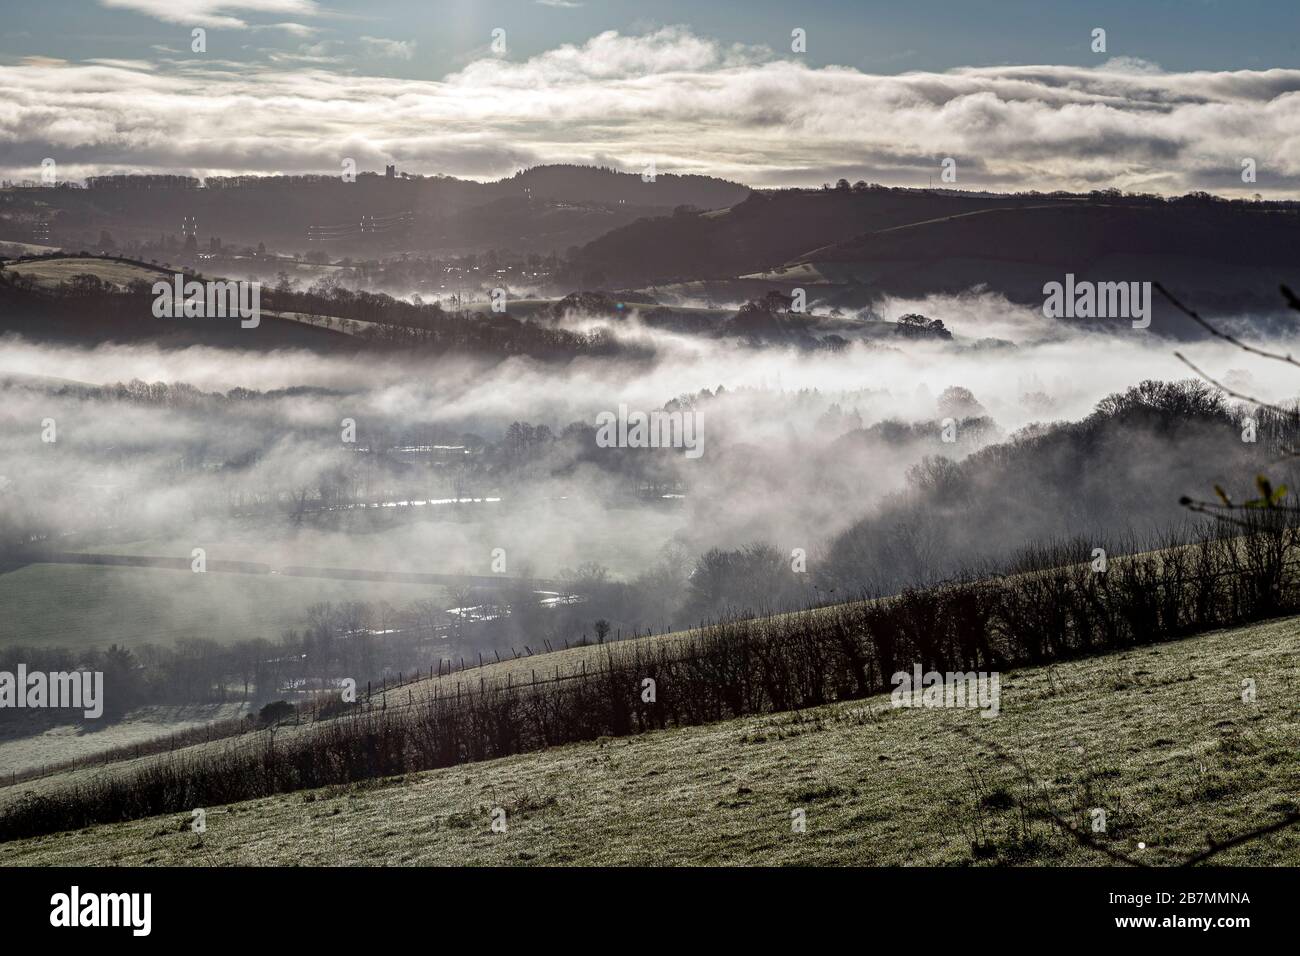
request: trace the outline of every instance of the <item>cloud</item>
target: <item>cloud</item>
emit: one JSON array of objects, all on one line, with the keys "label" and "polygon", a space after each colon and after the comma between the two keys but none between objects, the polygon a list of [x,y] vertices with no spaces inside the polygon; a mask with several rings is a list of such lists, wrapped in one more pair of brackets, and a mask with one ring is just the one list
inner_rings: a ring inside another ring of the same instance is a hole
[{"label": "cloud", "polygon": [[[1230,193],[1293,194],[1300,185],[1300,69],[1168,72],[1143,61],[1115,59],[1099,67],[1044,65],[1000,66],[882,75],[842,66],[815,68],[760,47],[723,44],[677,25],[633,36],[610,31],[518,61],[486,55],[439,79],[373,76],[320,44],[242,64],[218,64],[210,58],[164,61],[150,74],[119,64],[38,60],[0,66],[0,86],[12,92],[0,114],[0,176],[32,179],[42,157],[54,155],[69,177],[124,169],[209,173],[335,170],[340,155],[385,156],[414,171],[493,178],[513,172],[520,156],[539,162],[588,162],[608,156],[630,169],[653,157],[660,172],[710,173],[757,185],[809,184],[831,169],[848,178],[904,185],[924,184],[948,155],[958,160],[958,186],[1039,190],[1113,187],[1170,193],[1201,189]],[[1257,161],[1258,183],[1239,181],[1243,157]],[[371,44],[402,44],[371,37]]]},{"label": "cloud", "polygon": [[577,2],[577,0],[534,0],[537,4],[554,8],[569,9],[579,8],[585,5],[581,2]]},{"label": "cloud", "polygon": [[155,65],[149,61],[105,58],[96,58],[86,61],[90,63],[132,70],[140,70],[149,71],[155,69]]},{"label": "cloud", "polygon": [[315,35],[320,32],[318,28],[307,25],[291,22],[281,22],[270,24],[252,26],[254,32],[270,30],[280,30],[298,38],[307,38]]},{"label": "cloud", "polygon": [[168,22],[218,28],[247,28],[247,22],[233,14],[234,10],[281,15],[311,16],[320,13],[316,0],[99,0],[103,6],[134,11]]},{"label": "cloud", "polygon": [[402,41],[361,35],[360,40],[365,54],[372,56],[385,57],[397,59],[410,60],[415,52],[416,40]]},{"label": "cloud", "polygon": [[296,52],[268,49],[262,51],[273,64],[306,64],[317,66],[342,63],[346,57],[331,54],[330,50],[336,45],[335,41],[323,40],[313,44],[301,44]]}]

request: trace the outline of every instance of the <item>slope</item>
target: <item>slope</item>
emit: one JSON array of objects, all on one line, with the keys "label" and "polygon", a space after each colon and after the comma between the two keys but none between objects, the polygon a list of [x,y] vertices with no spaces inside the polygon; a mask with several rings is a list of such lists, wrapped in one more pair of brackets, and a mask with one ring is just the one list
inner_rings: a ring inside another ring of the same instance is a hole
[{"label": "slope", "polygon": [[[190,815],[173,815],[0,845],[2,865],[557,864],[1100,864],[1117,862],[1106,850],[1151,865],[1173,864],[1235,835],[1284,821],[1300,812],[1300,719],[1292,701],[1300,682],[1300,618],[1293,618],[1003,676],[1000,717],[988,720],[969,710],[892,709],[886,697],[566,747],[488,762],[208,809],[205,836],[189,832]],[[1300,828],[1288,827],[1223,851],[1215,862],[1254,865],[1300,864]],[[506,810],[507,832],[489,828],[493,808]],[[1106,810],[1106,831],[1092,834],[1094,808]],[[1240,685],[1255,680],[1258,698],[1244,703]],[[806,833],[791,828],[794,810],[804,810]]]}]

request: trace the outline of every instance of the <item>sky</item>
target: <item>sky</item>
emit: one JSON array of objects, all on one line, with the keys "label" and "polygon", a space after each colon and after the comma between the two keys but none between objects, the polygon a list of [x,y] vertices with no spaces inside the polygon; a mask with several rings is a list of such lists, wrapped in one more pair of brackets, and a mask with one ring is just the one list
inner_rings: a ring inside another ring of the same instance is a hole
[{"label": "sky", "polygon": [[[61,180],[106,172],[261,173],[336,172],[349,157],[363,170],[394,162],[409,172],[493,179],[548,161],[718,175],[754,186],[813,185],[842,177],[899,185],[926,185],[951,157],[959,187],[1004,189],[1117,188],[1166,193],[1203,189],[1229,195],[1295,196],[1300,182],[1300,5],[1291,0],[1090,0],[1086,3],[827,0],[725,2],[620,0],[51,0],[5,7],[0,44],[0,179],[39,179],[42,159],[53,158]],[[1252,160],[1255,181],[1241,177],[1245,160]],[[796,29],[807,39],[803,50],[792,49]],[[193,30],[207,31],[197,50]]]}]

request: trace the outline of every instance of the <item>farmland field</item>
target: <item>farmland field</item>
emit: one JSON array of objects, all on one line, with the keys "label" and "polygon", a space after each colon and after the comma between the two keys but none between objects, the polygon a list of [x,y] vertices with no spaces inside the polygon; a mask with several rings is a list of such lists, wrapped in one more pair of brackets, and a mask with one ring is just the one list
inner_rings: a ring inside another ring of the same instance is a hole
[{"label": "farmland field", "polygon": [[[83,724],[70,724],[34,729],[25,727],[22,719],[15,719],[12,726],[6,728],[6,739],[0,739],[0,765],[5,771],[19,773],[49,764],[82,758],[117,748],[137,745],[181,731],[240,716],[247,710],[247,704],[228,704],[174,705],[152,705],[129,712],[123,720],[89,728]],[[34,732],[21,736],[25,728]]]},{"label": "farmland field", "polygon": [[[1135,928],[1286,930],[1295,922],[1286,872],[1300,870],[1300,174],[1300,5],[1272,0],[1185,4],[1158,20],[1140,4],[1042,4],[1030,23],[1010,4],[735,4],[691,10],[557,0],[464,5],[295,0],[66,0],[67,13],[11,3],[0,41],[0,281],[0,881],[15,928],[96,928],[183,942],[193,936],[194,900],[226,900],[222,941],[251,937],[238,900],[271,897],[298,947],[433,914],[443,897],[505,907],[522,936],[576,901],[664,896],[694,940],[711,920],[730,944],[788,913],[910,920],[897,936],[925,941],[953,925],[1017,944]],[[710,892],[714,866],[744,868],[766,910],[725,914]],[[313,919],[321,901],[366,900],[366,918]]]},{"label": "farmland field", "polygon": [[147,266],[92,257],[82,258],[58,258],[5,264],[7,269],[20,275],[32,277],[42,284],[55,284],[66,281],[79,274],[92,274],[109,283],[123,287],[132,280],[143,279],[151,282],[156,281],[167,271],[160,267],[152,268]]},{"label": "farmland field", "polygon": [[[602,864],[975,865],[995,863],[1095,865],[1116,861],[1064,830],[1061,822],[1090,832],[1093,808],[1106,809],[1106,829],[1093,840],[1139,862],[1168,866],[1228,838],[1300,811],[1300,719],[1293,703],[1300,686],[1300,618],[1289,619],[1004,675],[1001,717],[989,720],[972,711],[892,709],[886,697],[584,744],[395,778],[208,808],[208,831],[200,840],[178,814],[0,845],[0,862],[7,865],[402,864]],[[1223,852],[1216,862],[1273,866],[1300,862],[1300,830],[1289,828]],[[488,826],[492,807],[504,808],[510,825],[503,835]],[[1255,680],[1259,697],[1243,703],[1240,682]],[[804,810],[806,833],[792,831],[793,810]]]}]

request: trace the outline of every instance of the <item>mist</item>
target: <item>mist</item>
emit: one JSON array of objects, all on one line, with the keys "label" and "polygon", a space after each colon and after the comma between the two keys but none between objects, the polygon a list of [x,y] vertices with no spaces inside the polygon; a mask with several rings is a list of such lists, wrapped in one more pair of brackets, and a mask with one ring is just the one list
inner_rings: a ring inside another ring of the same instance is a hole
[{"label": "mist", "polygon": [[[315,567],[475,575],[489,574],[495,549],[505,552],[507,575],[554,580],[583,565],[601,565],[617,580],[631,581],[664,560],[687,561],[710,548],[735,549],[757,541],[815,554],[909,487],[908,472],[930,455],[957,461],[1029,429],[1086,418],[1102,398],[1143,381],[1192,378],[1169,342],[1139,330],[1080,332],[990,295],[885,302],[874,311],[884,321],[915,311],[944,320],[955,336],[949,343],[861,337],[839,350],[811,351],[664,332],[632,316],[617,320],[570,314],[565,324],[582,329],[603,328],[653,355],[648,360],[576,359],[560,365],[521,358],[420,360],[367,354],[332,356],[294,351],[263,353],[197,347],[172,351],[146,346],[56,347],[9,338],[0,351],[4,398],[0,421],[0,485],[6,526],[21,529],[53,548],[188,558],[195,547],[214,559]],[[705,452],[693,461],[676,449],[598,449],[589,440],[597,415],[622,405],[648,411],[669,406],[699,412]],[[1183,347],[1188,358],[1261,401],[1289,402],[1298,384],[1283,364],[1253,361],[1231,346],[1209,343]],[[511,439],[513,423],[547,430],[518,447]],[[133,582],[143,603],[159,600],[167,588]],[[134,381],[172,385],[171,394],[136,386],[114,393],[110,386]],[[945,443],[937,433],[944,418],[956,424],[955,440]],[[55,442],[42,442],[42,423],[54,420]],[[884,438],[883,422],[914,429]],[[355,423],[355,442],[343,440],[347,419]]]}]

